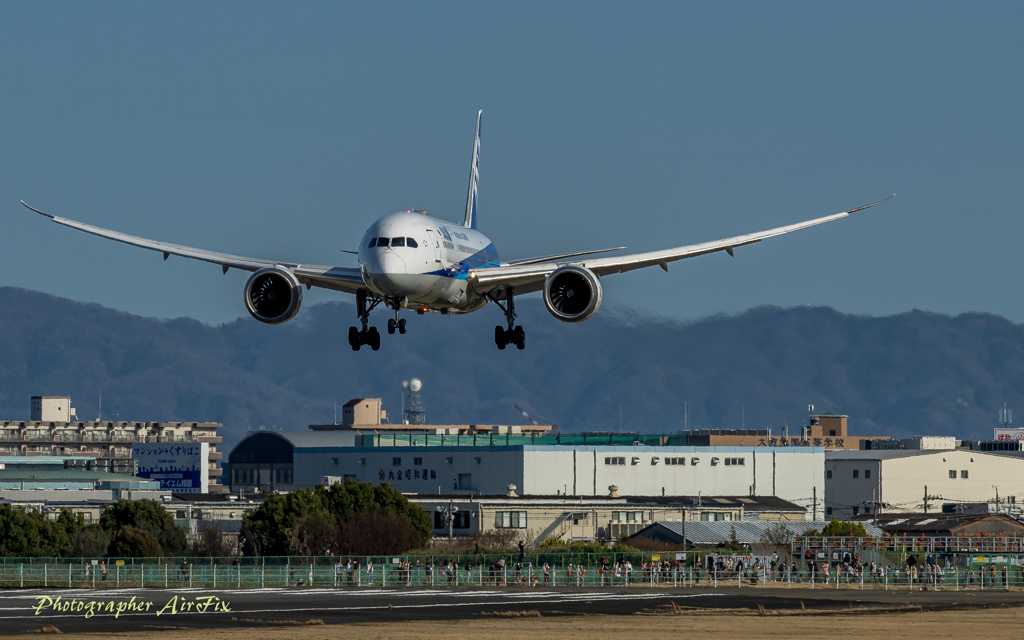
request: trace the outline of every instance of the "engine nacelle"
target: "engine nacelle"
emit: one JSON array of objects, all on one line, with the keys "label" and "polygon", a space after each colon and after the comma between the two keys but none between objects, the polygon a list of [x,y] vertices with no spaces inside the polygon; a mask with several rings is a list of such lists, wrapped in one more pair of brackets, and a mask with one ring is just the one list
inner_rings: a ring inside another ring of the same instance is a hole
[{"label": "engine nacelle", "polygon": [[299,311],[302,301],[302,286],[292,272],[280,267],[269,267],[256,271],[245,284],[244,293],[246,307],[252,317],[264,324],[280,324],[292,319]]},{"label": "engine nacelle", "polygon": [[580,322],[588,319],[594,315],[601,305],[603,293],[599,278],[590,270],[580,265],[571,264],[559,267],[544,282],[543,297],[546,307],[553,316],[564,322]]}]

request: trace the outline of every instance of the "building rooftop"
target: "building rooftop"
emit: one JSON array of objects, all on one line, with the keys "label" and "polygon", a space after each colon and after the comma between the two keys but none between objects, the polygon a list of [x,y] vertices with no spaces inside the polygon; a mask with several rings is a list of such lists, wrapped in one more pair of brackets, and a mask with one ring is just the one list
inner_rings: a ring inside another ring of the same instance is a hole
[{"label": "building rooftop", "polygon": [[[801,535],[810,530],[819,531],[829,523],[822,521],[805,521],[801,522],[779,521],[766,522],[756,521],[717,521],[713,522],[701,521],[690,521],[685,523],[685,538],[692,545],[715,545],[731,542],[735,531],[735,537],[739,542],[747,544],[767,542],[766,535],[770,527],[784,526],[796,535]],[[662,528],[673,537],[681,538],[684,530],[682,522],[655,522],[633,535],[647,537],[658,528]],[[869,534],[875,536],[882,536],[882,530],[867,523],[863,523]]]},{"label": "building rooftop", "polygon": [[103,481],[150,482],[150,479],[99,471],[74,470],[68,469],[56,470],[0,469],[0,481],[41,481],[94,482]]},{"label": "building rooftop", "polygon": [[951,530],[983,519],[994,518],[1018,524],[1016,520],[1005,514],[992,513],[958,514],[936,513],[932,514],[912,513],[886,513],[854,516],[853,520],[861,522],[866,528],[869,521],[887,533],[902,532],[912,533],[917,531],[921,533]]}]

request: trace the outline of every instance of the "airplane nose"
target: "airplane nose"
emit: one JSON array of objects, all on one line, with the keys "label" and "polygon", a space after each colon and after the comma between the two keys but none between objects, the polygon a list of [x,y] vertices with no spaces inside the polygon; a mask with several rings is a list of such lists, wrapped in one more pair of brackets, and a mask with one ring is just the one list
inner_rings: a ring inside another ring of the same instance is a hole
[{"label": "airplane nose", "polygon": [[375,274],[387,275],[394,274],[399,275],[408,273],[404,260],[394,252],[390,251],[384,251],[377,259],[374,264],[373,269]]},{"label": "airplane nose", "polygon": [[390,250],[381,253],[373,263],[371,281],[372,287],[384,295],[398,297],[407,297],[412,293],[403,281],[407,273],[407,268],[403,259]]}]

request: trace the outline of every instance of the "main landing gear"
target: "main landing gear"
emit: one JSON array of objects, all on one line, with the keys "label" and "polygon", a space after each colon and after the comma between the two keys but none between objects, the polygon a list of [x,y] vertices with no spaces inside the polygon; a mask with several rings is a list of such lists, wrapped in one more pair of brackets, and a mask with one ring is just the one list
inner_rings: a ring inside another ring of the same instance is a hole
[{"label": "main landing gear", "polygon": [[361,330],[354,326],[349,328],[349,343],[354,351],[359,351],[362,345],[368,345],[374,352],[380,349],[380,335],[376,327],[368,327],[369,314],[383,299],[374,297],[369,300],[365,290],[359,290],[356,295],[357,312],[361,325]]},{"label": "main landing gear", "polygon": [[525,331],[522,326],[515,326],[516,313],[515,313],[513,292],[509,290],[506,295],[504,306],[496,297],[488,296],[490,300],[496,304],[501,308],[505,315],[508,328],[506,329],[499,325],[495,327],[495,343],[500,350],[504,350],[507,345],[512,344],[516,346],[518,350],[524,350],[526,343]]},{"label": "main landing gear", "polygon": [[400,298],[387,299],[369,294],[364,290],[356,293],[357,312],[362,328],[350,327],[349,332],[349,343],[354,351],[358,351],[362,345],[368,345],[374,352],[380,349],[380,335],[376,327],[368,327],[369,313],[378,305],[383,302],[385,305],[394,309],[395,317],[388,320],[387,329],[389,334],[393,334],[397,331],[401,334],[407,333],[407,320],[398,316],[404,299]]}]

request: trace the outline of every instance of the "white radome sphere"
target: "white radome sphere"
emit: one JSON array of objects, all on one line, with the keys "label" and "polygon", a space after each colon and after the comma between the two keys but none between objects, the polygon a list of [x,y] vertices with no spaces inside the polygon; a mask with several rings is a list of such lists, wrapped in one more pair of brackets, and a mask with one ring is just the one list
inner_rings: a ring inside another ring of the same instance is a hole
[{"label": "white radome sphere", "polygon": [[418,379],[415,378],[409,381],[409,389],[414,392],[420,391],[422,387],[422,382]]},{"label": "white radome sphere", "polygon": [[401,386],[403,390],[408,390],[409,388],[409,382],[407,381],[403,381]]}]

